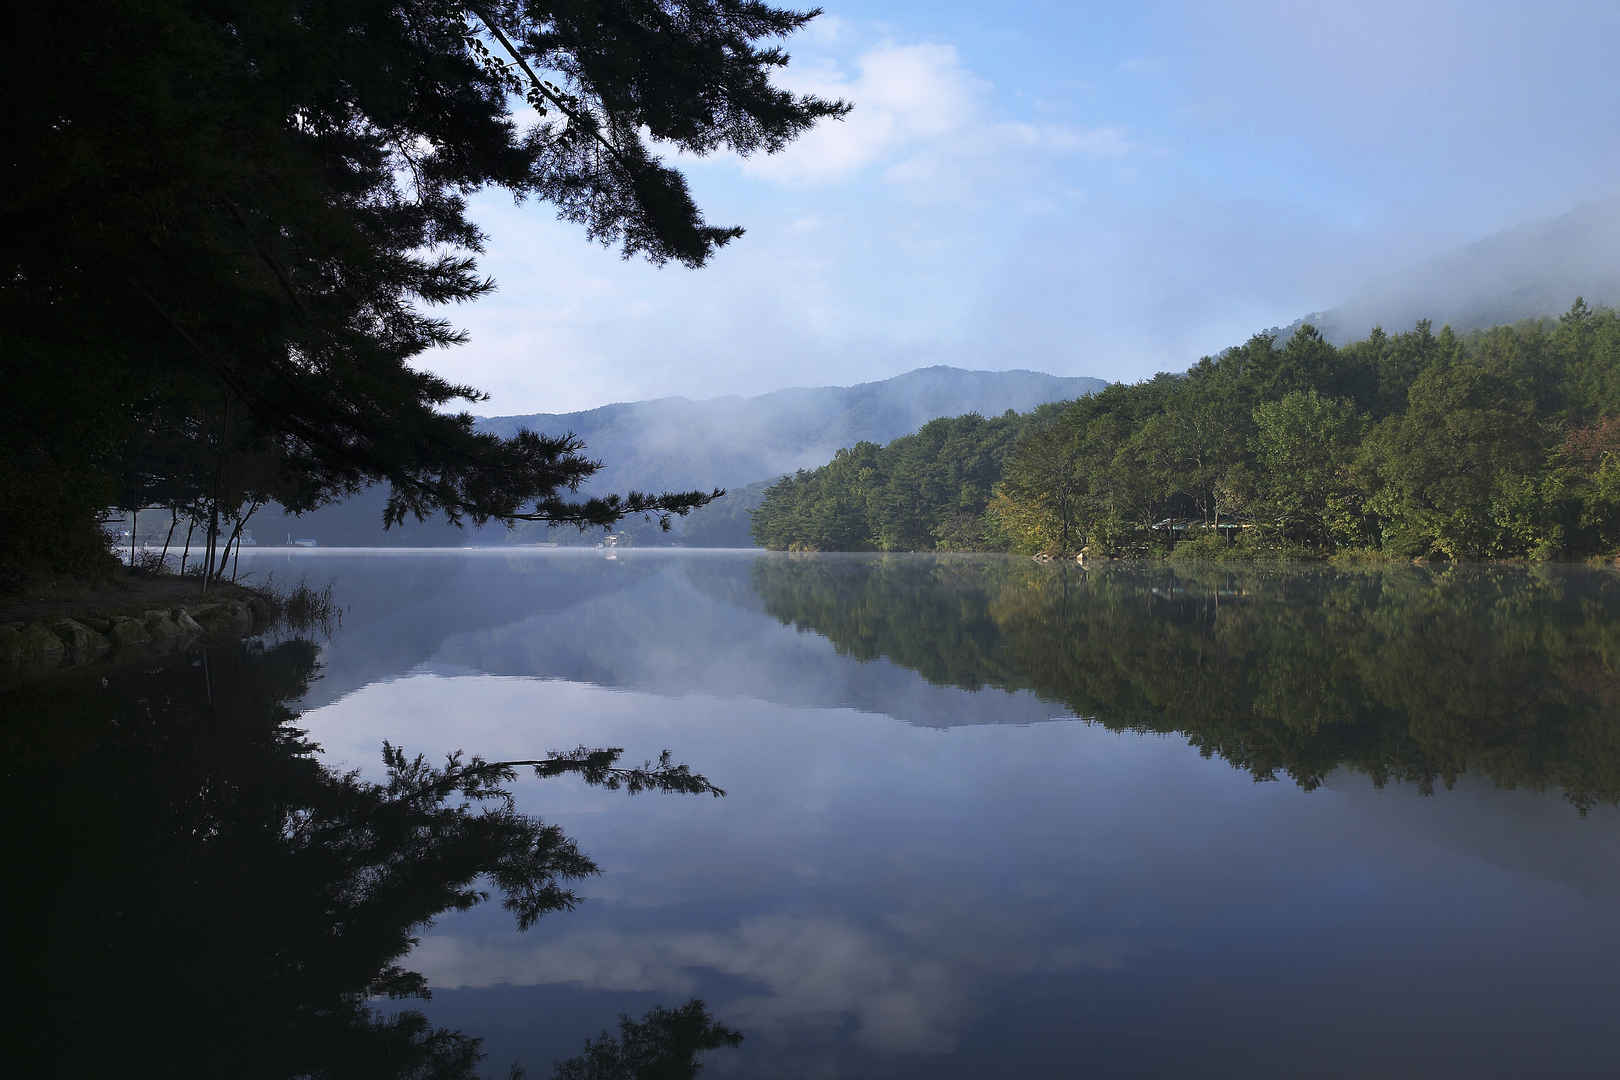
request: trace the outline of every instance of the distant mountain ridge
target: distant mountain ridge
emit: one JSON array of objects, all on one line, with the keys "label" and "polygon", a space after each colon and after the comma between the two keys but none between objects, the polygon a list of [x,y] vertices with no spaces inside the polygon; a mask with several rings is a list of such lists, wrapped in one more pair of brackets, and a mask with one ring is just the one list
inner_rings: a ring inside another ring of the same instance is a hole
[{"label": "distant mountain ridge", "polygon": [[521,428],[548,433],[571,431],[585,441],[588,453],[604,462],[604,469],[590,482],[594,490],[621,490],[629,486],[664,489],[741,486],[825,463],[839,449],[864,440],[883,443],[916,430],[931,419],[973,412],[996,416],[1010,409],[1023,412],[1049,402],[1077,398],[1103,388],[1105,380],[1082,377],[1061,377],[1024,369],[1005,371],[968,370],[939,365],[914,370],[892,378],[845,387],[791,388],[752,397],[731,396],[698,401],[678,397],[609,405],[581,412],[483,418],[478,429],[509,437]]},{"label": "distant mountain ridge", "polygon": [[1490,236],[1405,271],[1376,280],[1336,308],[1303,317],[1283,329],[1284,336],[1308,321],[1337,346],[1364,338],[1375,325],[1391,333],[1409,330],[1419,319],[1429,319],[1436,330],[1448,324],[1460,332],[1516,322],[1522,319],[1562,314],[1579,295],[1590,305],[1620,306],[1620,200],[1619,196],[1582,205],[1557,217],[1527,223]]},{"label": "distant mountain ridge", "polygon": [[[507,437],[524,428],[546,434],[573,433],[585,442],[585,453],[605,466],[581,491],[584,495],[628,490],[700,490],[720,486],[738,494],[679,523],[687,543],[750,544],[741,499],[756,498],[764,483],[796,469],[821,466],[841,448],[863,441],[886,443],[937,418],[975,412],[990,416],[1084,396],[1107,386],[1105,379],[1062,377],[1024,369],[1005,371],[968,370],[940,365],[918,369],[891,378],[844,387],[789,388],[752,397],[732,396],[697,401],[680,397],[612,404],[584,411],[478,418],[477,429]],[[285,532],[313,538],[325,546],[451,546],[467,543],[500,543],[505,529],[459,530],[439,522],[409,522],[385,533],[380,524],[386,491],[373,488],[341,503],[294,518],[268,506],[250,523],[269,543],[279,542]]]}]

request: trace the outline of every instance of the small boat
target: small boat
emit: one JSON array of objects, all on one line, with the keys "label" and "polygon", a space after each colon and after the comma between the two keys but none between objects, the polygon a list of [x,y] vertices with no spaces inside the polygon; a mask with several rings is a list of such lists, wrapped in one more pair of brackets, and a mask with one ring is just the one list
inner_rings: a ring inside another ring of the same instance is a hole
[{"label": "small boat", "polygon": [[286,542],[288,546],[292,546],[304,548],[313,548],[318,546],[317,541],[311,538],[295,539],[288,533]]}]

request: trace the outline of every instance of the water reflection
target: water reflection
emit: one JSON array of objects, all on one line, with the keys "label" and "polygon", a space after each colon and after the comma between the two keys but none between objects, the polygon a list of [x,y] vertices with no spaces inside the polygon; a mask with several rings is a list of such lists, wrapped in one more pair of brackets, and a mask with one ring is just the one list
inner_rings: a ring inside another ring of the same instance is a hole
[{"label": "water reflection", "polygon": [[[451,755],[438,764],[385,746],[379,782],[324,762],[289,708],[317,675],[315,644],[294,639],[206,649],[155,669],[118,669],[27,686],[11,694],[4,734],[8,820],[33,826],[18,836],[31,887],[13,942],[24,968],[42,978],[9,1057],[37,1065],[30,1075],[95,1076],[147,1074],[253,1077],[474,1077],[483,1056],[478,1037],[431,1023],[418,1009],[382,1007],[383,1000],[427,997],[428,980],[402,963],[422,930],[446,912],[470,910],[497,890],[520,929],[579,902],[574,889],[598,868],[559,827],[518,811],[510,794],[519,766]],[[558,1067],[559,1078],[691,1074],[695,1052],[739,1042],[695,1001],[677,1010],[658,1009],[589,1045],[584,1055]],[[523,764],[542,777],[572,775],[589,786],[694,793],[713,791],[706,780],[667,760],[625,769],[614,752],[579,750]]]},{"label": "water reflection", "polygon": [[[320,652],[296,643],[210,664],[214,685],[261,685],[254,699],[207,711],[199,668],[121,687],[118,725],[96,711],[13,740],[15,815],[64,806],[33,854],[75,898],[54,923],[38,900],[64,1043],[114,1001],[109,1040],[78,1051],[100,1066],[123,1038],[146,1053],[178,1037],[223,1044],[218,1027],[257,1007],[244,1039],[201,1055],[266,1044],[266,1068],[288,1066],[289,1012],[268,992],[328,963],[314,946],[328,913],[353,909],[372,876],[308,897],[316,866],[359,867],[377,844],[365,828],[327,857],[287,846],[287,807],[316,806],[339,838],[340,811],[391,783],[377,750],[386,740],[438,761],[461,746],[506,761],[555,746],[625,746],[632,761],[671,747],[727,788],[726,799],[614,799],[573,776],[511,786],[514,816],[561,824],[604,872],[570,885],[586,902],[521,934],[497,903],[450,910],[408,932],[419,944],[392,956],[399,932],[369,938],[369,962],[422,974],[434,998],[396,1003],[365,998],[356,1046],[399,1007],[419,1015],[414,1040],[483,1038],[485,1076],[578,1054],[585,1032],[615,1031],[599,1062],[629,1043],[693,1053],[692,1030],[725,1044],[712,1016],[748,1035],[745,1044],[704,1058],[705,1076],[1371,1075],[1613,1075],[1620,1066],[1611,1031],[1620,958],[1620,812],[1613,803],[1611,585],[1597,574],[1176,574],[1116,567],[1087,575],[1005,559],[812,559],[624,551],[620,559],[492,553],[305,557],[294,575],[335,582],[346,616]],[[279,920],[264,944],[204,949],[204,938]],[[308,737],[280,749],[264,736],[296,710]],[[174,738],[139,717],[174,699]],[[188,975],[142,976],[162,947]],[[416,857],[368,870],[408,883]],[[647,1011],[697,997],[713,1014]],[[617,1014],[647,1017],[648,1029],[615,1030]],[[345,1017],[322,988],[318,1016]]]},{"label": "water reflection", "polygon": [[1185,570],[1116,565],[1091,570],[1004,560],[900,559],[761,559],[752,578],[767,610],[785,623],[824,635],[843,652],[863,661],[883,657],[943,684],[1033,691],[1113,730],[1172,733],[1262,780],[1285,774],[1308,791],[1342,766],[1366,774],[1377,784],[1407,780],[1426,792],[1473,771],[1503,786],[1559,789],[1581,810],[1620,799],[1620,579],[1609,573],[1509,568],[1357,572]]}]

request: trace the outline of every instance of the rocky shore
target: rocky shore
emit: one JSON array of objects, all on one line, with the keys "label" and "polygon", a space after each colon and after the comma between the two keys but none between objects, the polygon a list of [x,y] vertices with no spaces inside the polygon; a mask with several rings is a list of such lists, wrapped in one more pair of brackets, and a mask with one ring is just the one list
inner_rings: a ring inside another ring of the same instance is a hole
[{"label": "rocky shore", "polygon": [[240,589],[247,595],[201,600],[191,604],[152,609],[136,614],[82,614],[0,624],[0,682],[15,682],[46,675],[57,670],[106,660],[116,660],[177,651],[202,638],[242,637],[269,623],[275,615],[275,604],[269,598]]}]

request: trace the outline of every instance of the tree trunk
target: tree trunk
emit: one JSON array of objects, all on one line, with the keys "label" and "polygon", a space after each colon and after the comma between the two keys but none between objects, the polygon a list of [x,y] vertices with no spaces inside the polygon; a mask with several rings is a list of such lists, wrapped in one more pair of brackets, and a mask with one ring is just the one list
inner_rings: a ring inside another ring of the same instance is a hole
[{"label": "tree trunk", "polygon": [[249,504],[249,508],[238,523],[236,531],[236,552],[233,560],[232,583],[236,583],[239,567],[241,540],[241,534],[246,523],[263,503],[256,500]]},{"label": "tree trunk", "polygon": [[230,398],[228,388],[222,396],[221,424],[216,449],[216,465],[211,502],[210,521],[207,557],[201,589],[205,592],[215,572],[215,557],[218,552],[219,514],[219,502],[223,495],[223,473],[230,418]]},{"label": "tree trunk", "polygon": [[238,543],[243,525],[244,519],[239,518],[232,532],[227,538],[219,563],[218,571],[216,575],[216,580],[223,580],[224,569],[231,557],[233,544]]},{"label": "tree trunk", "polygon": [[189,557],[189,549],[196,522],[195,514],[188,507],[188,529],[183,550],[180,573],[183,578]]},{"label": "tree trunk", "polygon": [[218,551],[219,521],[219,509],[217,499],[211,503],[204,571],[202,581],[202,591],[206,592],[211,579],[214,575],[215,557]]},{"label": "tree trunk", "polygon": [[129,565],[132,570],[135,566],[135,558],[136,536],[138,525],[138,508],[131,508],[131,515],[130,548],[130,561]]},{"label": "tree trunk", "polygon": [[162,566],[166,573],[166,558],[172,539],[173,534],[177,525],[178,514],[178,510],[177,506],[171,506],[171,523],[166,535],[160,558]]}]

